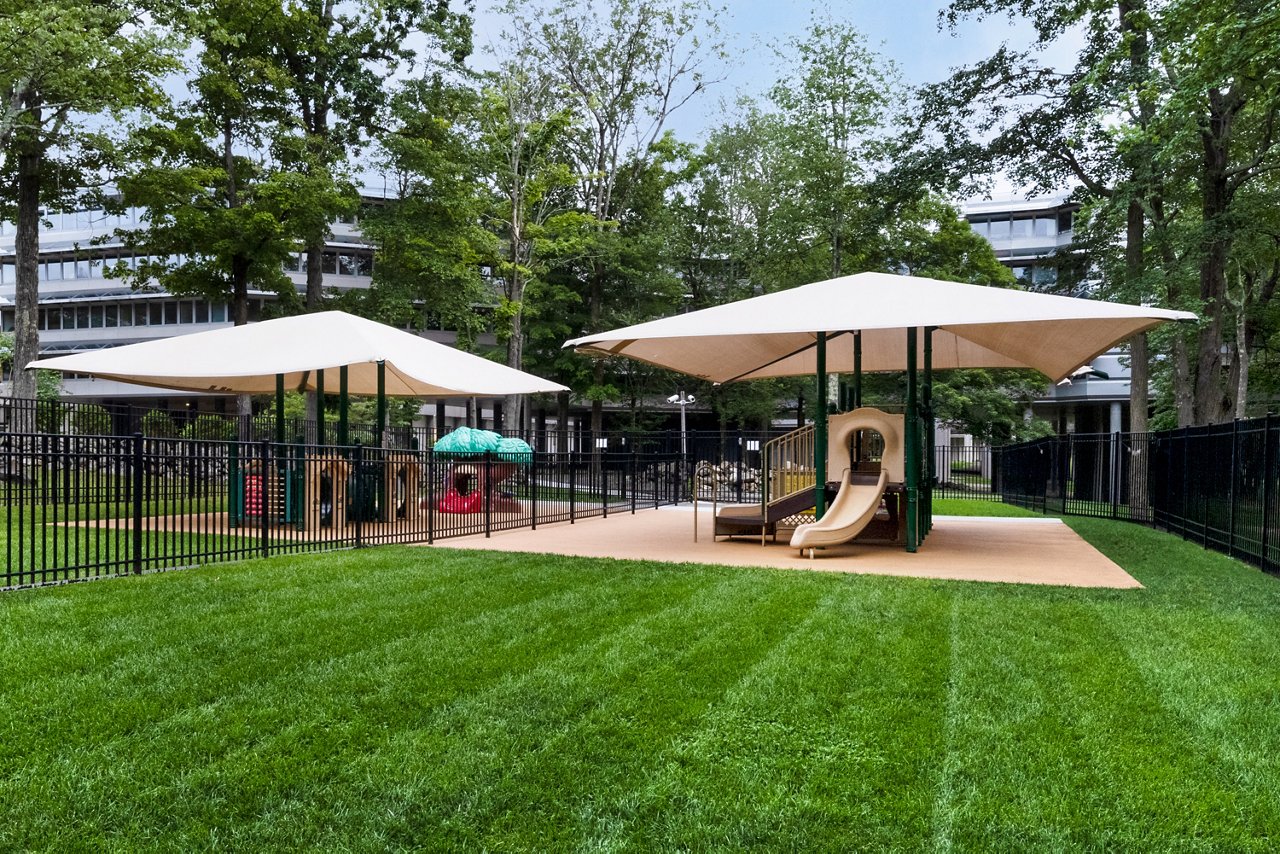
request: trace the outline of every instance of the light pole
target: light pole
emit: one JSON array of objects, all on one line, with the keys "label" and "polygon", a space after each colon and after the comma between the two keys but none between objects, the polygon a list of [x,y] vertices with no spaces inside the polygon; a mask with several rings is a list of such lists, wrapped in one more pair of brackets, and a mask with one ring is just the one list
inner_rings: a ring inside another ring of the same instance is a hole
[{"label": "light pole", "polygon": [[[695,396],[687,395],[682,391],[667,398],[668,402],[680,406],[680,425],[681,451],[679,479],[682,484],[684,480],[684,470],[688,469],[687,450],[686,408],[695,402]],[[690,488],[695,496],[695,511],[696,509],[696,485],[690,482]]]},{"label": "light pole", "polygon": [[668,402],[680,406],[680,414],[681,452],[682,459],[687,457],[686,407],[696,402],[696,398],[691,395],[686,395],[682,390],[680,392],[667,398]]}]

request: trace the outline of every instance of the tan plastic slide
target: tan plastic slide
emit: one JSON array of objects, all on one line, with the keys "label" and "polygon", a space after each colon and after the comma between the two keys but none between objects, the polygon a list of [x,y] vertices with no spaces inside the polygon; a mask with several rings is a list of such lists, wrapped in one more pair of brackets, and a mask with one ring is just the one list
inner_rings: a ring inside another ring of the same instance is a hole
[{"label": "tan plastic slide", "polygon": [[803,550],[808,547],[812,560],[816,547],[841,544],[855,538],[876,515],[887,481],[887,472],[882,468],[876,483],[852,484],[850,470],[844,472],[839,491],[831,506],[819,521],[797,527],[793,534],[790,545]]}]

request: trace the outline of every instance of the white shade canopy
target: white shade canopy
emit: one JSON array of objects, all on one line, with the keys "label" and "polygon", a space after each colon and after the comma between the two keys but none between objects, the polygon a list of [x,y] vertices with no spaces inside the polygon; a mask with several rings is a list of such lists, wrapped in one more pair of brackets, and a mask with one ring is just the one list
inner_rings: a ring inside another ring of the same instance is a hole
[{"label": "white shade canopy", "polygon": [[1035,368],[1056,382],[1116,344],[1166,321],[1195,321],[1192,313],[873,272],[864,272],[571,340],[565,344],[587,354],[623,356],[719,383],[748,379],[816,374],[816,334],[828,333],[826,370],[833,373],[854,371],[852,332],[861,331],[862,369],[869,372],[905,370],[908,328],[934,327],[932,368]]},{"label": "white shade canopy", "polygon": [[317,371],[326,370],[324,382],[327,393],[339,391],[339,367],[348,367],[348,391],[355,395],[377,394],[377,362],[385,362],[385,395],[408,397],[481,397],[565,391],[566,387],[386,325],[338,311],[328,311],[34,361],[28,367],[80,373],[152,387],[212,393],[275,393],[277,374],[283,374],[286,390],[314,391]]}]

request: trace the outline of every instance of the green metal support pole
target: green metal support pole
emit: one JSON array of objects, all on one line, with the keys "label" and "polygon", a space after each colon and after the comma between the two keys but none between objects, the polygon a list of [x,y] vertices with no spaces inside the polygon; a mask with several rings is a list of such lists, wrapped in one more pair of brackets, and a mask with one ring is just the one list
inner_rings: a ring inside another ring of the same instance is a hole
[{"label": "green metal support pole", "polygon": [[820,520],[826,512],[825,488],[827,475],[827,406],[828,402],[826,360],[826,332],[818,332],[816,344],[816,356],[817,386],[814,443],[815,481],[815,518]]},{"label": "green metal support pole", "polygon": [[318,369],[315,377],[316,397],[316,444],[322,447],[325,443],[325,402],[324,379],[324,369]]},{"label": "green metal support pole", "polygon": [[348,421],[349,398],[348,393],[348,367],[344,365],[339,368],[339,400],[338,435],[338,444],[343,447],[349,446]]},{"label": "green metal support pole", "polygon": [[921,540],[927,535],[932,527],[932,509],[933,488],[936,481],[936,432],[933,405],[932,338],[935,327],[925,327],[923,350],[923,406],[924,426],[926,433],[924,445],[926,450],[924,497],[924,522]]},{"label": "green metal support pole", "polygon": [[919,542],[919,515],[920,449],[917,390],[917,328],[907,328],[907,351],[906,356],[907,378],[907,395],[905,421],[905,466],[907,511],[906,524],[906,551],[916,552]]},{"label": "green metal support pole", "polygon": [[852,394],[852,408],[856,409],[862,407],[862,340],[860,331],[854,331],[854,368]]},{"label": "green metal support pole", "polygon": [[386,425],[385,365],[385,361],[377,360],[377,392],[376,415],[376,429],[375,446],[382,447],[383,443],[383,437]]},{"label": "green metal support pole", "polygon": [[276,392],[275,405],[275,416],[276,420],[275,439],[277,445],[284,445],[286,437],[284,418],[285,378],[283,374],[276,374],[275,379]]}]

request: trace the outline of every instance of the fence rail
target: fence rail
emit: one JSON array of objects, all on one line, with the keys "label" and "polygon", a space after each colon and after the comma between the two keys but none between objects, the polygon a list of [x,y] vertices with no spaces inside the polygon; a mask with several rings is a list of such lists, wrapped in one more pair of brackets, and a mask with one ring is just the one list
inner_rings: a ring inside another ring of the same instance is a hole
[{"label": "fence rail", "polygon": [[1140,434],[1096,434],[1055,437],[994,450],[994,487],[1007,502],[1045,512],[1119,519],[1153,525],[1275,573],[1280,567],[1276,490],[1280,472],[1280,422],[1271,416],[1225,424]]},{"label": "fence rail", "polygon": [[386,543],[413,543],[600,516],[674,503],[687,493],[686,472],[679,455],[630,452],[534,453],[528,461],[512,462],[488,456],[464,459],[428,451],[185,439],[10,433],[0,449],[0,488],[5,500],[0,530],[5,561],[0,587],[36,585],[260,556],[350,548]]}]

